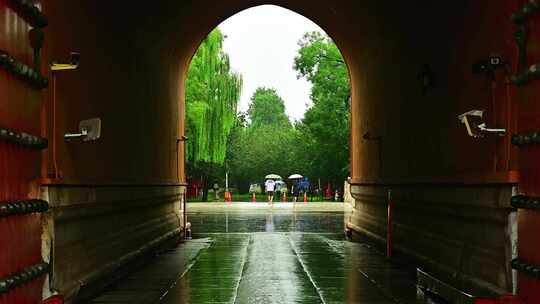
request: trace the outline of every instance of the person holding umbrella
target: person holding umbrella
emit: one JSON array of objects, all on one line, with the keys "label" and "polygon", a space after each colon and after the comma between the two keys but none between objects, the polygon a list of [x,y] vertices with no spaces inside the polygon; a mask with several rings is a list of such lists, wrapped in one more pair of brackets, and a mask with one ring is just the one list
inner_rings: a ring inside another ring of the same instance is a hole
[{"label": "person holding umbrella", "polygon": [[275,187],[276,184],[274,180],[276,179],[279,180],[281,179],[281,176],[274,174],[270,174],[265,177],[267,179],[265,183],[265,189],[267,193],[268,197],[268,202],[269,204],[273,204],[273,199],[274,195]]},{"label": "person holding umbrella", "polygon": [[270,179],[268,179],[265,183],[265,187],[268,197],[268,202],[269,204],[273,204],[273,199],[275,187],[275,183],[274,180]]},{"label": "person holding umbrella", "polygon": [[296,203],[299,195],[300,193],[300,185],[299,180],[303,178],[303,176],[299,174],[294,174],[288,177],[290,178],[288,179],[292,180],[292,186],[291,191],[293,198],[293,203]]}]

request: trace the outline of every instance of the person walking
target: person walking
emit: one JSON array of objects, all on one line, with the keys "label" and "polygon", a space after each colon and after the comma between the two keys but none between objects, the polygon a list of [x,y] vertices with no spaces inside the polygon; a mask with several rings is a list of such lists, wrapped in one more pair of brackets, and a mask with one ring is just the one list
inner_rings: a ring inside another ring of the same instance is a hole
[{"label": "person walking", "polygon": [[291,189],[291,193],[293,197],[293,203],[296,203],[300,192],[300,188],[299,183],[297,180],[293,180]]},{"label": "person walking", "polygon": [[265,183],[265,187],[268,197],[268,202],[269,204],[273,204],[273,200],[275,188],[275,181],[271,179],[268,179]]},{"label": "person walking", "polygon": [[281,181],[276,181],[275,184],[275,198],[276,196],[278,201],[282,194],[283,182]]}]

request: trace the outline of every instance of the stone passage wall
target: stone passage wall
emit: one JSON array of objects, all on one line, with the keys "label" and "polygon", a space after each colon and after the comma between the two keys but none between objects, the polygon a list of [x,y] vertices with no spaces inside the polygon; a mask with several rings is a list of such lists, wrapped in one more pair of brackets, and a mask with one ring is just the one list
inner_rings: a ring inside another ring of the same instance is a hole
[{"label": "stone passage wall", "polygon": [[[515,212],[510,206],[510,199],[512,190],[511,186],[464,186],[460,187],[430,186],[402,186],[392,187],[392,196],[394,201],[393,218],[393,241],[395,250],[417,261],[420,268],[436,276],[462,290],[475,294],[486,290],[496,294],[506,293],[512,290],[513,283],[509,262],[515,254],[515,239],[512,235],[515,228]],[[387,192],[390,187],[374,186],[353,186],[352,192],[356,199],[351,215],[347,219],[347,226],[358,234],[364,235],[381,242],[386,242],[387,216]]]},{"label": "stone passage wall", "polygon": [[51,211],[47,223],[48,228],[46,237],[49,241],[52,271],[50,287],[71,299],[78,294],[82,296],[90,294],[97,288],[111,282],[122,267],[155,250],[167,243],[179,239],[182,225],[182,200],[184,188],[180,187],[149,186],[145,187],[51,187],[44,189],[51,205]]}]

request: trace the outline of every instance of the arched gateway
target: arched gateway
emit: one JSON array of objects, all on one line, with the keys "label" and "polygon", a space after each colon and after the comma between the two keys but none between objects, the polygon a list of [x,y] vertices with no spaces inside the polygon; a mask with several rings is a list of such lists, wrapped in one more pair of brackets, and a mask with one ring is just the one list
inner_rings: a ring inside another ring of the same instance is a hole
[{"label": "arched gateway", "polygon": [[[526,270],[540,263],[535,195],[540,194],[535,130],[540,127],[536,70],[510,78],[540,59],[536,45],[540,37],[533,23],[539,20],[532,6],[513,19],[516,24],[528,26],[526,45],[518,48],[513,35],[520,27],[512,23],[510,16],[522,8],[523,1],[507,0],[495,5],[489,1],[435,3],[431,1],[264,1],[251,0],[201,1],[161,0],[147,3],[55,0],[41,1],[0,0],[0,129],[0,202],[9,204],[10,211],[0,211],[0,237],[6,245],[0,254],[0,280],[34,266],[49,274],[44,295],[52,289],[71,299],[128,262],[178,236],[183,226],[181,204],[184,179],[183,151],[184,83],[191,57],[206,34],[223,20],[246,8],[264,4],[278,5],[308,17],[327,31],[339,46],[348,65],[351,79],[351,189],[356,200],[347,225],[355,233],[385,242],[387,193],[392,190],[394,202],[394,249],[411,258],[431,274],[460,289],[471,292],[479,289],[506,295],[517,287],[526,304],[540,301],[537,278]],[[505,128],[507,136],[469,137],[457,115],[474,109],[484,110],[487,125]],[[76,131],[80,121],[95,117],[101,118],[101,138],[93,142],[64,142],[64,134]],[[16,292],[7,288],[0,297],[0,301],[40,300],[44,276],[37,276]],[[51,70],[49,64],[69,61],[70,52],[80,52],[80,63],[75,70]],[[518,256],[521,262],[512,265],[519,270],[519,285],[513,276],[510,261]],[[502,65],[489,64],[489,58],[502,59]],[[31,6],[31,2],[41,8],[42,14]],[[519,235],[519,250],[514,246]]]}]

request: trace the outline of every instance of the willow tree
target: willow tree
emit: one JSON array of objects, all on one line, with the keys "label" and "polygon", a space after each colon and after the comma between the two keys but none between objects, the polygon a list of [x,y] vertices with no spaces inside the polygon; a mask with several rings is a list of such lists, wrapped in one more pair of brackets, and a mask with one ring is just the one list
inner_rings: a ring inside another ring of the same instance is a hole
[{"label": "willow tree", "polygon": [[225,157],[227,137],[234,123],[242,84],[241,76],[231,71],[229,58],[227,54],[223,52],[223,43],[224,37],[217,28],[209,34],[197,51],[189,68],[186,89],[186,103],[187,131],[192,139],[188,144],[188,161],[195,162],[205,162],[219,164],[223,164]]},{"label": "willow tree", "polygon": [[[187,146],[187,160],[189,168],[196,171],[208,171],[208,167],[222,166],[225,159],[228,136],[235,122],[237,111],[237,105],[240,98],[242,83],[242,76],[231,71],[229,56],[223,50],[224,35],[215,28],[202,43],[193,58],[189,68],[186,86],[186,134],[189,139]],[[197,172],[204,176],[206,172]]]}]

